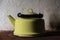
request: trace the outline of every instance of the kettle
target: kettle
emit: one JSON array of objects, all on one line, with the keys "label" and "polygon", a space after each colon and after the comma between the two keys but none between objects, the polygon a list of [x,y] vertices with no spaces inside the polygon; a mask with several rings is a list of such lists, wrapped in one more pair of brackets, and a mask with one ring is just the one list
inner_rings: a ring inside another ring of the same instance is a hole
[{"label": "kettle", "polygon": [[[17,36],[24,37],[34,37],[34,35],[37,35],[41,33],[42,35],[44,31],[44,20],[40,18],[44,17],[43,16],[42,14],[38,15],[39,14],[35,14],[32,12],[33,10],[30,9],[29,8],[27,12],[21,13],[23,14],[19,13],[18,14],[17,13],[18,17],[19,18],[15,19],[10,15],[8,15],[8,17],[14,27],[14,31],[13,34]],[[30,12],[29,10],[30,10],[31,10]],[[37,18],[37,16],[38,16],[38,17]],[[43,27],[42,28],[42,26],[43,26]]]}]

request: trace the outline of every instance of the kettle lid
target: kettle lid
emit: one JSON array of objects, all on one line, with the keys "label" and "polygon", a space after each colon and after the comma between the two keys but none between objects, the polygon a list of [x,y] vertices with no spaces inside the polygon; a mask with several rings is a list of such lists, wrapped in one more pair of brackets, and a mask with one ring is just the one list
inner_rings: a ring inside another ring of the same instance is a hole
[{"label": "kettle lid", "polygon": [[38,14],[34,13],[33,10],[34,9],[27,9],[27,12],[23,12],[22,14],[20,13],[17,14],[18,17],[27,18],[42,18],[43,16],[44,15],[40,13]]},{"label": "kettle lid", "polygon": [[33,14],[33,9],[27,9],[25,13],[24,11],[22,14],[27,15],[33,15],[34,13]]}]

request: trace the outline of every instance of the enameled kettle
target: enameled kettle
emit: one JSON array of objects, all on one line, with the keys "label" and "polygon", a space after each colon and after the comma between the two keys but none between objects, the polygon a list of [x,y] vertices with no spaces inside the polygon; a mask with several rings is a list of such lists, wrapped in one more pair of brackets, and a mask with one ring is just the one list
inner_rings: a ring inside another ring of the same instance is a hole
[{"label": "enameled kettle", "polygon": [[[44,20],[40,18],[44,15],[40,14],[41,15],[35,14],[31,11],[32,12],[27,11],[27,12],[22,13],[24,14],[18,13],[18,17],[19,18],[15,19],[10,15],[8,15],[9,20],[10,20],[14,27],[14,35],[24,37],[33,37],[33,35],[36,35],[41,33],[41,35],[44,31]],[[30,10],[30,9],[29,8],[29,10]],[[38,16],[38,17],[37,18],[37,16]]]}]

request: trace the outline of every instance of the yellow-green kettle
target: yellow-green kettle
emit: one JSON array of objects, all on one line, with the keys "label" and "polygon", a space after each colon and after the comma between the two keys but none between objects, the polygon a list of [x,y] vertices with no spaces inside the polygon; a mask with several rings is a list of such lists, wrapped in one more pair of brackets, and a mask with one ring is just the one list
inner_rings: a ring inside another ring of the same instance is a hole
[{"label": "yellow-green kettle", "polygon": [[[41,27],[41,25],[43,25],[43,24],[41,24],[40,22],[43,22],[44,23],[45,22],[40,19],[40,18],[34,18],[34,17],[31,17],[31,18],[18,17],[17,19],[15,19],[11,15],[8,15],[8,17],[12,24],[13,24],[14,27],[14,35],[16,35],[16,36],[21,36],[21,37],[33,37],[33,35],[36,35],[42,33],[44,31],[44,27]],[[26,15],[33,15],[33,12],[30,11],[30,12],[28,11],[23,13],[26,16]],[[40,31],[38,32],[38,31]],[[39,21],[40,21],[40,22]],[[39,23],[38,22],[39,22]],[[40,24],[41,24],[41,25]],[[39,26],[39,27],[38,26]],[[37,27],[38,27],[38,28]],[[39,29],[40,28],[40,29]],[[37,32],[36,31],[37,31]],[[39,33],[40,32],[40,33]]]}]

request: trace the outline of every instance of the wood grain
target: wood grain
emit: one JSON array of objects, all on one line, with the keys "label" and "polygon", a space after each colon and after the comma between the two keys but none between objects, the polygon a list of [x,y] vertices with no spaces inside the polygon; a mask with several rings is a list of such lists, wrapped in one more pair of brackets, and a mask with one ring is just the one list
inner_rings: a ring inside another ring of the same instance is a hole
[{"label": "wood grain", "polygon": [[13,35],[13,31],[3,31],[1,32],[0,33],[0,40],[60,40],[60,35],[58,36],[59,35],[55,36],[51,36],[39,37],[33,37],[27,38],[15,36]]}]

